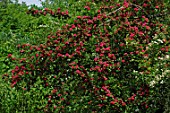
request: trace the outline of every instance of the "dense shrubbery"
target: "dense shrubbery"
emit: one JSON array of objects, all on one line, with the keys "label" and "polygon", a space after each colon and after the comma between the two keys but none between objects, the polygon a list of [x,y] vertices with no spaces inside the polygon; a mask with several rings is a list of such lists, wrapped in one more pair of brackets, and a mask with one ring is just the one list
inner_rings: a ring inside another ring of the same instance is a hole
[{"label": "dense shrubbery", "polygon": [[[70,6],[70,12],[69,10],[62,13],[59,8],[55,11],[47,8],[43,10],[30,9],[27,13],[30,14],[36,18],[44,17],[47,13],[56,18],[57,22],[63,21],[63,26],[55,32],[44,32],[48,34],[47,39],[44,43],[33,45],[29,43],[23,44],[18,44],[17,47],[20,52],[18,56],[12,54],[8,54],[7,60],[15,67],[9,71],[12,71],[3,75],[4,80],[10,82],[12,87],[20,93],[14,93],[20,95],[23,99],[28,100],[28,104],[26,101],[21,102],[20,100],[16,101],[23,107],[15,107],[19,111],[27,110],[32,112],[36,111],[45,112],[110,112],[121,113],[128,112],[145,113],[155,112],[159,110],[163,110],[163,105],[167,103],[165,99],[168,98],[168,84],[169,77],[165,73],[164,84],[149,85],[157,74],[161,74],[169,67],[168,60],[159,60],[160,57],[163,57],[169,53],[169,38],[166,27],[161,19],[166,17],[156,17],[154,15],[166,13],[166,8],[162,2],[152,1],[148,0],[139,2],[132,1],[130,2],[126,1],[117,3],[112,1],[97,1],[95,0],[92,2],[83,1],[77,4],[78,8],[75,5]],[[2,108],[9,108],[6,105],[0,104]],[[11,105],[8,110],[12,110],[13,106]],[[165,100],[164,103],[160,100]],[[74,6],[74,13],[72,8]]]}]

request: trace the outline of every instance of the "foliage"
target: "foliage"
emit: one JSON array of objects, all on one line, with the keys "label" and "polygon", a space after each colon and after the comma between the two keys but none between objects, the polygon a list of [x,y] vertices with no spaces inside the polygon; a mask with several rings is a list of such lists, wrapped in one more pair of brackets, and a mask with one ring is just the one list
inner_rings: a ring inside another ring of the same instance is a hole
[{"label": "foliage", "polygon": [[[154,15],[167,13],[166,8],[163,2],[149,0],[137,2],[135,0],[122,2],[118,1],[101,1],[93,0],[93,3],[87,0],[83,0],[70,5],[67,12],[63,6],[63,13],[59,10],[61,9],[53,10],[46,8],[42,10],[38,9],[38,10],[31,8],[27,13],[33,15],[27,15],[29,19],[47,19],[45,22],[49,25],[48,20],[52,20],[53,24],[49,29],[53,30],[49,32],[47,28],[43,33],[48,35],[46,40],[41,44],[38,39],[35,43],[17,43],[18,54],[12,54],[11,55],[13,48],[4,61],[11,63],[10,72],[3,75],[4,81],[9,82],[14,92],[18,97],[22,97],[21,100],[25,98],[28,102],[15,101],[10,94],[11,101],[3,102],[6,103],[8,102],[12,105],[8,107],[6,105],[0,104],[2,110],[7,109],[7,112],[13,109],[13,105],[20,104],[22,108],[16,107],[19,112],[25,111],[56,112],[109,112],[111,111],[116,113],[121,112],[130,113],[157,112],[157,110],[163,110],[162,107],[166,102],[165,98],[169,98],[167,93],[164,92],[168,91],[168,74],[165,74],[164,83],[151,86],[150,84],[158,74],[161,74],[170,66],[166,63],[170,60],[159,60],[159,58],[163,57],[169,53],[169,39],[167,23],[162,22],[162,19],[168,18],[163,16],[159,17]],[[23,31],[23,33],[30,33],[32,29],[37,30],[33,33],[39,32],[37,34],[38,38],[44,30],[35,28],[43,23],[34,25],[36,26],[27,31]],[[52,29],[57,21],[60,25]],[[10,22],[7,26],[11,26],[14,22]],[[28,24],[23,28],[29,29]],[[14,30],[12,28],[12,33],[16,30],[17,26]],[[17,30],[15,34],[19,33]],[[164,100],[163,103],[159,101]],[[18,22],[16,25],[19,26]],[[18,30],[22,31],[23,29]]]}]

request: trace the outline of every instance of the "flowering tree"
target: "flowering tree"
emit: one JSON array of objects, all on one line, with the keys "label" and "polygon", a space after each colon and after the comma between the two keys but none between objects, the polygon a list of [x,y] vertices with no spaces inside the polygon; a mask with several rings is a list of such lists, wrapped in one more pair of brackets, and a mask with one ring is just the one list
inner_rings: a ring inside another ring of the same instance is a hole
[{"label": "flowering tree", "polygon": [[[12,70],[10,74],[5,76],[10,76],[11,86],[19,89],[23,88],[26,92],[36,91],[38,90],[44,92],[40,95],[47,101],[40,107],[34,107],[45,112],[81,112],[85,111],[90,112],[129,112],[152,112],[158,108],[156,99],[154,102],[153,97],[157,94],[154,88],[149,85],[155,75],[161,71],[156,69],[161,67],[163,71],[168,65],[157,59],[165,55],[169,52],[169,40],[166,36],[166,27],[162,24],[160,19],[155,15],[159,13],[163,15],[164,7],[163,2],[147,0],[139,2],[131,1],[115,2],[114,0],[106,1],[105,0],[101,1],[93,0],[92,2],[88,1],[83,1],[78,4],[83,7],[75,7],[75,9],[69,8],[73,10],[81,11],[75,13],[68,10],[63,11],[59,8],[54,11],[48,8],[46,8],[42,11],[32,9],[27,13],[35,16],[39,16],[49,14],[52,16],[63,20],[68,18],[68,23],[54,33],[51,33],[48,37],[46,43],[38,45],[25,44],[17,46],[20,52],[20,58],[16,58],[9,54],[8,57],[11,61],[16,63],[16,67]],[[160,44],[153,43],[159,39],[163,42]]]}]

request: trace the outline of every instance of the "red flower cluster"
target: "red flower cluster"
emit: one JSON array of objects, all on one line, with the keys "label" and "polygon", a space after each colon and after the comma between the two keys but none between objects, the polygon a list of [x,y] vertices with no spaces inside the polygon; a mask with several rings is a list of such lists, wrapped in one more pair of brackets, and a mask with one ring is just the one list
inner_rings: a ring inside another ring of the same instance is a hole
[{"label": "red flower cluster", "polygon": [[[136,105],[139,99],[143,100],[147,99],[150,93],[148,87],[142,88],[138,91],[137,88],[143,86],[143,78],[134,74],[134,70],[140,73],[144,73],[144,69],[148,67],[146,64],[139,67],[140,64],[143,63],[143,57],[149,59],[150,50],[146,49],[152,40],[151,36],[155,35],[156,30],[151,32],[151,30],[156,24],[150,22],[149,18],[145,17],[143,11],[139,16],[138,12],[141,11],[137,7],[130,10],[129,9],[131,5],[128,1],[124,0],[122,5],[123,9],[118,12],[114,12],[113,10],[122,4],[118,4],[114,8],[113,6],[103,7],[97,10],[95,15],[88,15],[90,9],[89,4],[84,7],[87,13],[87,15],[79,16],[71,24],[67,24],[55,33],[48,36],[46,43],[38,45],[18,45],[22,57],[23,54],[25,59],[21,58],[19,60],[20,65],[15,67],[12,71],[11,85],[17,87],[20,80],[25,80],[29,88],[35,84],[38,77],[43,81],[42,85],[46,88],[50,88],[48,100],[47,108],[53,106],[54,109],[67,109],[69,105],[73,106],[78,103],[85,104],[90,104],[93,111],[98,110],[105,107],[110,110],[116,110],[121,112],[130,104]],[[62,12],[59,7],[56,12],[46,8],[42,11],[31,9],[28,13],[35,15],[50,13],[53,16],[64,16],[68,17],[68,11]],[[169,48],[167,46],[160,48],[162,52],[167,52]],[[8,57],[9,59],[13,56],[9,53]],[[146,2],[142,7],[147,7]],[[148,104],[144,104],[146,108],[148,108]],[[135,18],[136,15],[140,18]],[[111,11],[115,13],[110,14]],[[135,88],[132,90],[132,86]]]},{"label": "red flower cluster", "polygon": [[27,14],[32,14],[34,16],[38,16],[42,15],[47,16],[45,15],[49,14],[54,17],[61,18],[61,17],[64,18],[69,18],[70,17],[69,14],[68,10],[67,10],[63,12],[62,13],[60,8],[57,9],[57,11],[54,11],[50,9],[46,8],[43,10],[37,10],[33,8],[29,10],[28,9]]}]

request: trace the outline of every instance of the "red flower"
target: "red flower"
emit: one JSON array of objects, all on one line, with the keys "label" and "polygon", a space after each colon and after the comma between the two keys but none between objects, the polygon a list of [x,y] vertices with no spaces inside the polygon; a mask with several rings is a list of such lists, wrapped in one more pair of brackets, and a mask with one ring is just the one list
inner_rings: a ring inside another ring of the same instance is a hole
[{"label": "red flower", "polygon": [[82,41],[80,41],[79,45],[80,43],[80,46],[83,46],[84,45]]},{"label": "red flower", "polygon": [[155,6],[156,9],[159,9],[159,6]]},{"label": "red flower", "polygon": [[86,36],[90,37],[91,35],[92,37],[92,34],[86,33]]},{"label": "red flower", "polygon": [[81,71],[80,70],[76,70],[76,73],[80,75],[81,73]]},{"label": "red flower", "polygon": [[135,11],[137,12],[139,9],[138,8],[134,8]]},{"label": "red flower", "polygon": [[40,54],[36,54],[36,57],[40,56],[38,55]]},{"label": "red flower", "polygon": [[122,102],[122,106],[126,106],[126,103],[124,102]]},{"label": "red flower", "polygon": [[104,81],[108,80],[108,78],[106,78],[105,76],[103,77]]},{"label": "red flower", "polygon": [[69,14],[68,10],[66,10],[65,13],[67,16]]},{"label": "red flower", "polygon": [[88,6],[83,7],[88,10],[90,10],[90,7]]},{"label": "red flower", "polygon": [[99,52],[100,50],[100,48],[98,46],[95,50],[97,51],[95,52]]},{"label": "red flower", "polygon": [[161,48],[161,51],[165,51],[165,48]]},{"label": "red flower", "polygon": [[115,61],[116,58],[114,54],[112,54],[108,53],[108,57],[111,59],[114,59]]},{"label": "red flower", "polygon": [[74,29],[70,28],[69,27],[69,31],[72,31]]},{"label": "red flower", "polygon": [[76,35],[78,34],[73,34],[74,37],[78,36]]},{"label": "red flower", "polygon": [[146,110],[149,106],[147,105],[145,106]]},{"label": "red flower", "polygon": [[20,50],[20,53],[24,53],[26,51],[24,50]]},{"label": "red flower", "polygon": [[136,54],[139,54],[139,51],[136,51]]},{"label": "red flower", "polygon": [[18,71],[19,69],[19,67],[17,65],[15,68],[15,71]]},{"label": "red flower", "polygon": [[100,47],[102,47],[106,45],[104,44],[106,43],[102,42],[100,43]]},{"label": "red flower", "polygon": [[8,58],[12,57],[12,54],[8,54]]},{"label": "red flower", "polygon": [[135,98],[133,97],[131,99],[133,102]]},{"label": "red flower", "polygon": [[81,16],[77,16],[77,19],[81,19]]},{"label": "red flower", "polygon": [[110,90],[107,89],[106,91],[107,93],[111,93]]},{"label": "red flower", "polygon": [[143,7],[147,7],[147,4],[145,3],[144,2]]},{"label": "red flower", "polygon": [[108,7],[111,9],[115,7],[113,6]]},{"label": "red flower", "polygon": [[58,108],[56,107],[58,106],[54,105],[54,109]]},{"label": "red flower", "polygon": [[73,23],[71,28],[73,29],[77,28],[76,27]]},{"label": "red flower", "polygon": [[141,36],[145,34],[141,31],[140,31],[137,33]]},{"label": "red flower", "polygon": [[78,69],[80,67],[77,65],[76,64],[75,69]]},{"label": "red flower", "polygon": [[105,92],[107,89],[107,87],[103,86],[102,87],[102,88]]},{"label": "red flower", "polygon": [[101,53],[100,56],[101,57],[103,57],[105,55]]},{"label": "red flower", "polygon": [[46,8],[43,10],[47,11],[50,9]]},{"label": "red flower", "polygon": [[93,101],[89,101],[88,104],[91,104],[92,102]]},{"label": "red flower", "polygon": [[87,23],[89,24],[93,24],[93,21],[92,20],[88,20]]},{"label": "red flower", "polygon": [[120,45],[122,48],[125,44],[124,43],[120,43]]},{"label": "red flower", "polygon": [[113,105],[117,102],[114,101],[111,101],[110,104]]},{"label": "red flower", "polygon": [[123,5],[126,9],[129,5],[129,3],[125,0],[124,1]]},{"label": "red flower", "polygon": [[17,75],[13,75],[15,76],[12,76],[13,81],[14,80],[19,78],[19,76]]},{"label": "red flower", "polygon": [[62,94],[58,94],[59,97],[63,95]]},{"label": "red flower", "polygon": [[146,26],[144,27],[148,30],[152,29],[148,26]]},{"label": "red flower", "polygon": [[108,47],[103,50],[107,51],[111,51],[110,47]]},{"label": "red flower", "polygon": [[52,92],[54,94],[58,91],[55,89],[53,89]]},{"label": "red flower", "polygon": [[62,57],[64,56],[60,53],[58,53],[57,55],[58,57]]},{"label": "red flower", "polygon": [[89,19],[91,17],[87,16],[83,16],[83,19]]},{"label": "red flower", "polygon": [[124,61],[126,60],[122,60],[122,63],[126,62]]},{"label": "red flower", "polygon": [[136,35],[134,33],[130,33],[130,37],[132,38]]},{"label": "red flower", "polygon": [[125,56],[129,55],[127,54],[129,53],[124,53]]},{"label": "red flower", "polygon": [[59,11],[62,9],[60,8],[56,9]]},{"label": "red flower", "polygon": [[45,17],[46,13],[46,12],[44,12],[43,14]]},{"label": "red flower", "polygon": [[14,81],[11,85],[11,87],[14,87],[16,85],[17,81]]},{"label": "red flower", "polygon": [[94,59],[95,62],[100,59],[96,57]]},{"label": "red flower", "polygon": [[52,10],[50,11],[51,15],[54,15],[54,12]]},{"label": "red flower", "polygon": [[65,56],[69,57],[70,56],[67,52],[65,55]]},{"label": "red flower", "polygon": [[106,96],[110,97],[112,95],[109,93],[107,93]]},{"label": "red flower", "polygon": [[103,107],[105,105],[103,104],[98,104],[99,107]]}]

